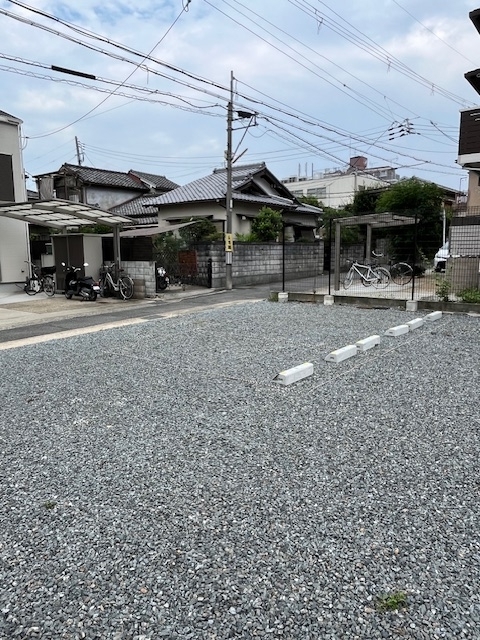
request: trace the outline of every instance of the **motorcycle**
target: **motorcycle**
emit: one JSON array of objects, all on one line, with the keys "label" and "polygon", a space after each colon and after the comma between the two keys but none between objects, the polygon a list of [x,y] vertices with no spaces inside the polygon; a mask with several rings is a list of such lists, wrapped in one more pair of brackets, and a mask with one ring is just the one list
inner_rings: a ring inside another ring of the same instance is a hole
[{"label": "motorcycle", "polygon": [[156,268],[156,290],[164,290],[169,286],[170,280],[168,275],[164,267],[160,266]]},{"label": "motorcycle", "polygon": [[[95,282],[91,276],[78,276],[81,269],[80,267],[67,266],[65,263],[61,263],[65,269],[65,298],[70,299],[74,296],[79,296],[84,300],[95,301],[100,291],[100,288],[97,282]],[[88,266],[88,263],[84,263],[84,267]]]}]

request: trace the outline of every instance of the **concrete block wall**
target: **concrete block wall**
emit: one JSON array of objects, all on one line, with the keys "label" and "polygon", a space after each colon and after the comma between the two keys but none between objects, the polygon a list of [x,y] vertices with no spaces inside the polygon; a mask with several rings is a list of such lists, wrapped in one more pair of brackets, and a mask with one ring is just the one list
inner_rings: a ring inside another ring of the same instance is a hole
[{"label": "concrete block wall", "polygon": [[156,293],[155,262],[151,261],[122,261],[122,266],[127,274],[137,283],[137,290],[141,288],[138,285],[145,283],[145,297],[155,297]]},{"label": "concrete block wall", "polygon": [[[232,275],[234,282],[237,286],[273,282],[282,280],[283,247],[281,243],[234,243],[234,249]],[[307,277],[321,274],[323,270],[324,242],[317,243],[289,243],[285,245],[285,270],[286,278],[296,278]],[[225,255],[223,243],[213,243],[197,247],[197,257],[199,270],[207,270],[208,259],[212,259],[212,288],[220,288],[225,286]]]}]

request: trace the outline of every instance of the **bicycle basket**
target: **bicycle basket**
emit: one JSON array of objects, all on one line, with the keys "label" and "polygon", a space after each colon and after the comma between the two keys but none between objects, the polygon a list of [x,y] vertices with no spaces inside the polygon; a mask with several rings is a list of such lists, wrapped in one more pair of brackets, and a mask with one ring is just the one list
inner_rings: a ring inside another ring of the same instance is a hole
[{"label": "bicycle basket", "polygon": [[50,266],[48,267],[41,267],[41,276],[52,275],[56,273],[56,267],[54,266]]}]

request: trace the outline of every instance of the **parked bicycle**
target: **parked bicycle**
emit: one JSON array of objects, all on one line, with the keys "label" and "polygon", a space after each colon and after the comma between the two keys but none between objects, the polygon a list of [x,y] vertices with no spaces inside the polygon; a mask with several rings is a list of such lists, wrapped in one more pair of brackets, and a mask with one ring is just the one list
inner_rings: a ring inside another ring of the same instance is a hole
[{"label": "parked bicycle", "polygon": [[351,265],[349,270],[346,275],[343,284],[344,288],[347,289],[351,286],[355,277],[359,277],[363,285],[367,287],[372,285],[376,288],[383,288],[387,287],[390,281],[390,274],[387,269],[374,265],[369,265],[360,263],[357,261],[348,260],[347,262]]},{"label": "parked bicycle", "polygon": [[32,275],[27,276],[23,287],[24,292],[32,296],[43,291],[48,296],[53,296],[55,292],[55,283],[53,275],[56,271],[56,267],[39,267],[31,261],[25,261],[29,266],[29,270]]},{"label": "parked bicycle", "polygon": [[134,290],[134,282],[130,276],[126,275],[121,275],[119,274],[125,270],[119,268],[119,273],[115,278],[115,265],[103,265],[100,274],[99,287],[100,285],[100,295],[103,297],[109,297],[116,294],[126,300],[132,298]]},{"label": "parked bicycle", "polygon": [[[413,270],[412,266],[405,262],[398,262],[394,263],[390,260],[388,268],[392,281],[397,284],[401,285],[405,285],[409,283],[412,279],[413,275]],[[383,257],[383,254],[377,254],[372,250],[372,254],[375,258],[379,258]]]}]

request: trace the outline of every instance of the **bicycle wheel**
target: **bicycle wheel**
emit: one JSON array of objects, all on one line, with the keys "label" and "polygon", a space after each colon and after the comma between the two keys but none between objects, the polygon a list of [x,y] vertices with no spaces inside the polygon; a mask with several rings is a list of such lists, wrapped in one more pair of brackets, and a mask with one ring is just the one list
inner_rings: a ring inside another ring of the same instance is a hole
[{"label": "bicycle wheel", "polygon": [[50,297],[54,295],[55,291],[55,287],[54,280],[52,276],[45,276],[44,278],[43,285],[43,289],[46,295]]},{"label": "bicycle wheel", "polygon": [[108,286],[104,278],[99,279],[100,296],[103,298],[108,297],[109,293],[108,288]]},{"label": "bicycle wheel", "polygon": [[36,295],[40,290],[40,284],[38,279],[36,278],[28,278],[26,281],[24,288],[25,293],[26,293],[31,296]]},{"label": "bicycle wheel", "polygon": [[372,270],[375,277],[372,281],[373,286],[378,289],[379,288],[383,288],[387,287],[390,281],[390,274],[388,270],[382,267],[377,267]]},{"label": "bicycle wheel", "polygon": [[350,269],[346,275],[343,284],[344,288],[347,289],[351,286],[352,283],[354,278],[354,274],[353,269]]},{"label": "bicycle wheel", "polygon": [[393,265],[390,269],[390,273],[392,281],[397,284],[401,285],[405,285],[409,283],[412,279],[413,275],[413,268],[407,263],[400,262]]},{"label": "bicycle wheel", "polygon": [[119,279],[119,287],[121,296],[126,300],[132,298],[134,290],[134,284],[132,279],[128,276],[124,276]]}]

